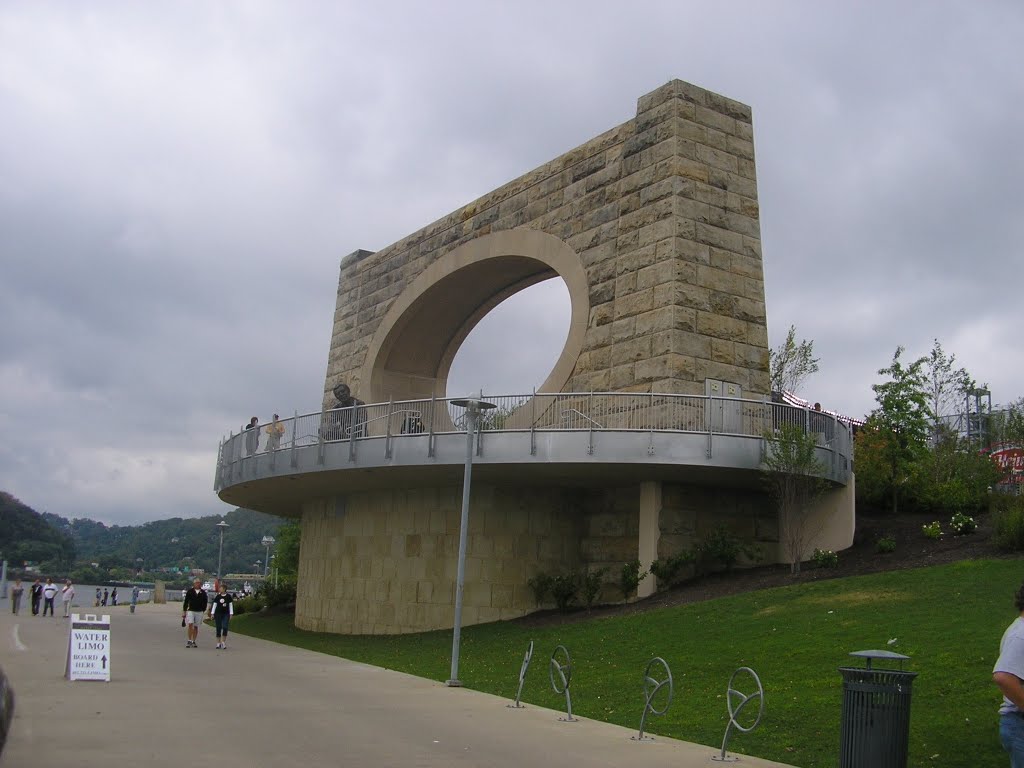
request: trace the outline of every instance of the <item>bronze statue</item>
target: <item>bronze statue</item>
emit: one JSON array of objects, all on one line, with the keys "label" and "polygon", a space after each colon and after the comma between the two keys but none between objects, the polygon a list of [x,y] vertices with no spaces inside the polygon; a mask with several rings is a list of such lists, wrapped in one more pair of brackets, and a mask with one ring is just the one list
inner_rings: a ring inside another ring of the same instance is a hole
[{"label": "bronze statue", "polygon": [[321,428],[321,432],[325,440],[347,440],[353,436],[362,437],[366,435],[365,411],[362,407],[365,403],[352,395],[350,387],[345,382],[340,382],[331,390],[337,402],[325,414]]}]

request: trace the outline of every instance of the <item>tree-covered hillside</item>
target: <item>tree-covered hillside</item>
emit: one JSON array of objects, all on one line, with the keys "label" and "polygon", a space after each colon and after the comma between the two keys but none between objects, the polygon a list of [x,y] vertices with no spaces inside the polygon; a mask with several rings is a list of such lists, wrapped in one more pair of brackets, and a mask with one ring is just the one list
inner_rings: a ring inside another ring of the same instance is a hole
[{"label": "tree-covered hillside", "polygon": [[[279,517],[237,508],[223,515],[198,518],[174,518],[149,522],[138,526],[110,526],[85,518],[71,520],[51,513],[38,513],[9,494],[0,492],[0,551],[13,567],[20,567],[25,560],[38,564],[43,571],[54,575],[77,574],[76,579],[127,578],[141,571],[152,574],[171,568],[201,569],[211,575],[217,568],[220,529],[216,525],[222,520],[228,523],[223,540],[223,573],[253,573],[266,556],[266,549],[261,543],[264,536],[277,536],[280,528],[287,521]],[[99,569],[90,569],[90,563],[99,563]]]},{"label": "tree-covered hillside", "polygon": [[0,491],[0,552],[9,562],[20,565],[24,560],[45,564],[48,569],[61,571],[71,566],[75,559],[76,550],[72,538],[58,526],[54,526],[35,511],[10,494]]}]

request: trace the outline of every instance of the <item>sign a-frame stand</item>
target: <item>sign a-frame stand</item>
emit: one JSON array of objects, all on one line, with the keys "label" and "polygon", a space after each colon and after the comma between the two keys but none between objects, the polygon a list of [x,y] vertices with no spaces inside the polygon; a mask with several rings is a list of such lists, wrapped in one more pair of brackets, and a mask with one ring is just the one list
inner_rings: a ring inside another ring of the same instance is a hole
[{"label": "sign a-frame stand", "polygon": [[90,614],[72,614],[65,674],[69,681],[84,680],[110,681],[111,658],[110,627],[110,615],[97,616]]}]

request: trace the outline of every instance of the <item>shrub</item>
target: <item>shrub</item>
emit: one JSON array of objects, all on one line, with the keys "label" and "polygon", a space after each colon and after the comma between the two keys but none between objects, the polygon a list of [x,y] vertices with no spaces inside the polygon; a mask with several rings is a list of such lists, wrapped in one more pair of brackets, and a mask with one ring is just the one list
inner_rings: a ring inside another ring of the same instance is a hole
[{"label": "shrub", "polygon": [[266,582],[258,588],[257,593],[258,597],[266,607],[271,608],[282,606],[295,606],[297,586],[295,582],[288,580],[282,579],[277,586],[270,582]]},{"label": "shrub", "polygon": [[579,578],[579,582],[581,586],[585,606],[589,610],[593,605],[595,600],[600,592],[604,579],[607,568],[601,568],[593,571],[583,572]]},{"label": "shrub", "polygon": [[833,550],[827,550],[815,549],[812,555],[812,562],[817,566],[823,568],[834,568],[839,566],[839,557]]},{"label": "shrub", "polygon": [[940,539],[943,534],[939,520],[931,523],[922,525],[922,532],[926,538],[934,540]]},{"label": "shrub", "polygon": [[1008,552],[1024,551],[1024,505],[1003,506],[1004,507],[993,514],[993,541],[1000,550]]},{"label": "shrub", "polygon": [[535,602],[538,607],[544,603],[550,594],[552,586],[552,578],[549,574],[540,573],[529,579],[527,583],[533,595]]},{"label": "shrub", "polygon": [[634,595],[640,581],[647,575],[647,571],[641,571],[641,564],[639,560],[625,563],[621,569],[619,585],[625,600]]},{"label": "shrub", "polygon": [[722,565],[729,572],[740,557],[742,549],[741,541],[723,525],[713,530],[700,546],[700,553],[705,560]]},{"label": "shrub", "polygon": [[650,571],[657,579],[659,589],[663,589],[668,587],[680,580],[680,574],[684,567],[693,564],[696,560],[696,553],[691,550],[686,550],[663,560],[656,560],[651,564]]},{"label": "shrub", "polygon": [[958,512],[951,517],[950,526],[955,536],[959,536],[971,534],[975,531],[977,526],[974,518],[962,512]]},{"label": "shrub", "polygon": [[897,547],[897,543],[895,537],[890,535],[886,535],[879,538],[876,543],[876,551],[883,554],[895,552]]},{"label": "shrub", "polygon": [[551,592],[557,607],[560,612],[567,612],[576,601],[579,588],[579,582],[578,577],[574,574],[565,574],[552,577],[551,583]]}]

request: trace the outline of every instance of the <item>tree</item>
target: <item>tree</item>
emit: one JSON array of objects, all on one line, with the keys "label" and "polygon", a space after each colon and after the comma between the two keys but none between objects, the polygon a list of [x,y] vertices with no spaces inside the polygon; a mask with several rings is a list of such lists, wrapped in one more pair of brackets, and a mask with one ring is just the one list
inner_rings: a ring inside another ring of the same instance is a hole
[{"label": "tree", "polygon": [[301,527],[299,521],[289,521],[279,528],[277,534],[275,563],[280,576],[297,576],[298,568],[301,534]]},{"label": "tree", "polygon": [[813,356],[813,341],[802,340],[798,345],[795,341],[795,326],[791,325],[784,343],[776,350],[769,350],[769,372],[772,391],[796,393],[807,378],[819,370],[819,359]]},{"label": "tree", "polygon": [[965,368],[955,368],[956,359],[954,355],[946,355],[939,341],[935,339],[930,354],[925,358],[924,373],[927,384],[928,405],[934,420],[932,432],[933,445],[938,443],[944,432],[950,432],[948,425],[943,422],[943,418],[962,410],[966,392],[975,385]]},{"label": "tree", "polygon": [[991,414],[990,425],[990,432],[993,443],[1015,443],[1024,444],[1024,396],[1010,403],[1005,407]]},{"label": "tree", "polygon": [[805,432],[801,425],[781,424],[776,431],[765,434],[764,480],[778,507],[780,536],[793,574],[798,574],[809,539],[817,532],[812,524],[811,509],[814,502],[826,490],[826,483],[821,477],[825,467],[816,459],[817,440],[814,433]]},{"label": "tree", "polygon": [[881,467],[891,500],[893,513],[897,513],[900,494],[911,478],[916,463],[926,455],[932,414],[928,406],[927,382],[924,370],[927,358],[921,357],[906,366],[900,361],[905,349],[901,346],[896,349],[892,364],[878,371],[879,375],[888,376],[890,380],[872,386],[878,406],[868,417],[866,428],[878,431]]}]

